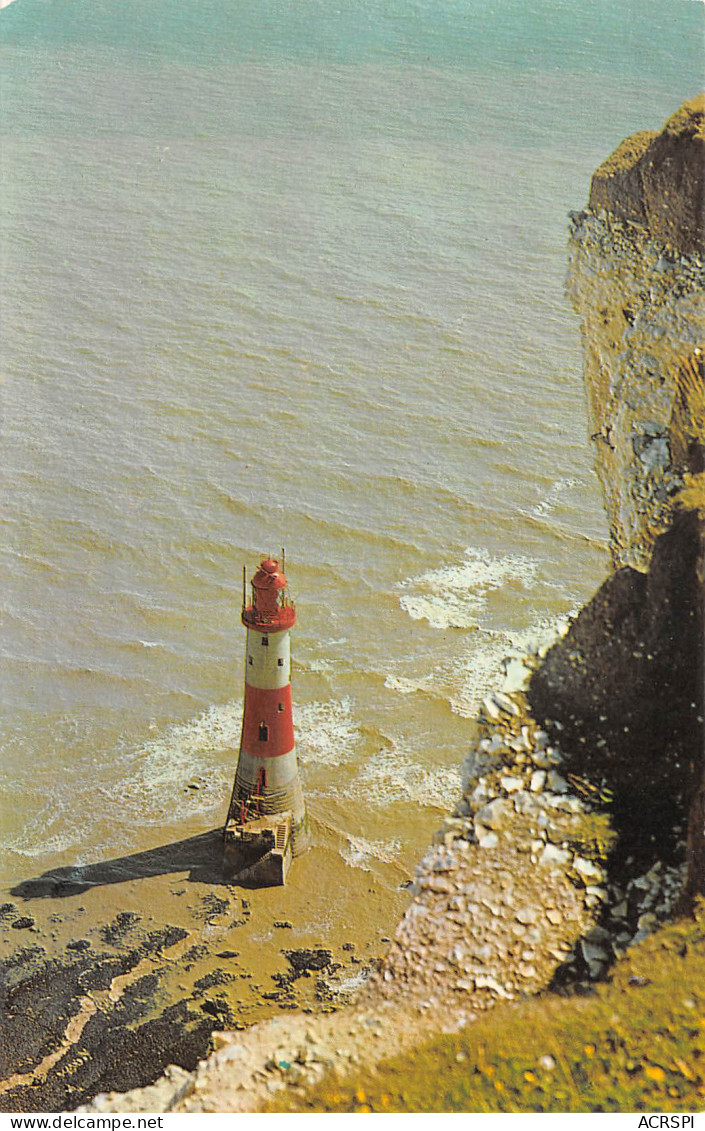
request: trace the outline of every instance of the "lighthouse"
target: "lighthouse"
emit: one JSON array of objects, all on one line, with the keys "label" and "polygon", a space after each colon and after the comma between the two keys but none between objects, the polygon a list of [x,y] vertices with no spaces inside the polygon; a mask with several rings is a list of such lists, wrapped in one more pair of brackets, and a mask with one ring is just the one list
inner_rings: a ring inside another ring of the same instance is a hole
[{"label": "lighthouse", "polygon": [[265,558],[251,580],[251,602],[246,600],[246,575],[243,571],[242,622],[247,630],[245,660],[245,690],[242,731],[236,775],[224,833],[226,863],[243,853],[254,880],[264,876],[262,882],[284,882],[291,858],[300,855],[308,846],[308,827],[297,762],[293,723],[290,677],[290,632],[296,622],[295,606],[288,596],[282,550],[282,565],[274,558]]}]

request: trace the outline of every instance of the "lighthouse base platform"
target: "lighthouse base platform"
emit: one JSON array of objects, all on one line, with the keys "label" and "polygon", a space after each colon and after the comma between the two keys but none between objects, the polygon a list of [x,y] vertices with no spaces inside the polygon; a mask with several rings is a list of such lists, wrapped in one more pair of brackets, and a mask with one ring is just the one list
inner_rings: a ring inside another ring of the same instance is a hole
[{"label": "lighthouse base platform", "polygon": [[292,813],[286,812],[281,814],[261,816],[245,820],[229,819],[224,829],[223,856],[224,871],[231,881],[255,887],[282,886],[286,881],[293,857],[292,826]]}]

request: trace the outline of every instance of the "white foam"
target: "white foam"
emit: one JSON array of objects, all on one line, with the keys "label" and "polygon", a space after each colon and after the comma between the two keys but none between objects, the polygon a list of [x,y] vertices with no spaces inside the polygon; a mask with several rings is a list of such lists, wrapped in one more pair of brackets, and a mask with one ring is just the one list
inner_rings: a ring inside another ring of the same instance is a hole
[{"label": "white foam", "polygon": [[[69,779],[53,787],[40,811],[8,845],[9,849],[24,856],[57,855],[70,849],[95,844],[100,826],[110,824],[110,839],[106,845],[109,851],[135,842],[129,829],[172,825],[181,820],[221,812],[234,773],[241,725],[242,703],[236,700],[224,705],[214,706],[185,723],[171,725],[137,749],[117,752],[103,775]],[[66,818],[72,813],[81,814],[79,823]],[[234,751],[229,759],[216,758],[225,751]],[[198,789],[187,788],[194,781]],[[106,839],[101,828],[101,841]]]},{"label": "white foam", "polygon": [[425,767],[412,760],[409,755],[396,749],[383,749],[365,761],[350,789],[353,799],[363,802],[371,808],[387,807],[398,802],[410,802],[416,805],[441,809],[451,809],[457,802],[460,792],[460,775],[458,767]]},{"label": "white foam", "polygon": [[297,705],[294,712],[298,759],[303,763],[334,764],[349,761],[354,757],[356,746],[361,737],[361,732],[354,719],[351,699],[347,697],[339,700],[317,701]]},{"label": "white foam", "polygon": [[555,482],[540,502],[531,508],[530,513],[536,517],[542,517],[552,512],[565,492],[574,488],[579,485],[580,481],[575,478],[569,477],[564,479],[560,479]]},{"label": "white foam", "polygon": [[[95,843],[99,841],[109,853],[134,844],[134,828],[171,826],[183,820],[222,818],[235,771],[242,723],[242,700],[236,699],[221,705],[214,705],[186,722],[170,725],[136,749],[115,751],[111,760],[106,754],[102,770],[77,780],[74,776],[56,784],[47,795],[44,804],[18,835],[8,839],[5,849],[27,857],[56,855],[85,848],[89,857],[95,858]],[[354,720],[350,698],[298,705],[294,711],[298,753],[302,762],[338,763],[352,759],[361,733]],[[72,820],[72,814],[80,814],[80,819]],[[104,827],[110,827],[109,840]]]},{"label": "white foam", "polygon": [[415,620],[426,619],[432,627],[443,629],[451,627],[462,628],[477,627],[478,616],[486,608],[488,595],[511,581],[520,583],[526,588],[532,587],[535,582],[538,566],[537,562],[523,555],[510,555],[503,557],[492,557],[488,551],[470,548],[465,551],[465,561],[457,565],[448,565],[402,582],[400,586],[411,591],[400,598],[400,606]]},{"label": "white foam", "polygon": [[425,690],[423,681],[413,681],[404,677],[400,677],[389,675],[385,678],[384,686],[389,689],[397,692],[401,694],[411,694],[415,692]]},{"label": "white foam", "polygon": [[397,860],[401,847],[401,841],[395,838],[389,841],[377,840],[368,840],[363,837],[346,834],[346,844],[340,854],[347,865],[369,871],[368,861],[377,860],[386,863],[392,863]]},{"label": "white foam", "polygon": [[570,623],[571,614],[543,619],[522,630],[492,634],[484,639],[474,638],[473,643],[453,665],[453,681],[457,689],[450,697],[452,711],[464,717],[471,718],[476,716],[483,698],[490,690],[499,688],[504,681],[506,660],[521,659],[529,654],[543,651],[556,639],[566,631]]}]

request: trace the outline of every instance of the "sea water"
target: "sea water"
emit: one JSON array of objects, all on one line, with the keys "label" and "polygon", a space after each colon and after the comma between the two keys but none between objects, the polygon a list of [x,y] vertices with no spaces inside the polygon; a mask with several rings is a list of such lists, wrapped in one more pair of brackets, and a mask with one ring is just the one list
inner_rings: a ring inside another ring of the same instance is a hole
[{"label": "sea water", "polygon": [[481,695],[501,680],[502,659],[537,642],[588,599],[605,573],[607,531],[591,462],[577,321],[564,295],[567,211],[585,206],[592,169],[631,131],[657,127],[702,84],[703,5],[688,0],[353,0],[193,0],[14,0],[0,15],[3,62],[1,315],[3,532],[1,868],[6,886],[56,866],[89,864],[182,839],[223,822],[235,766],[242,706],[244,631],[239,622],[242,568],[285,546],[290,589],[300,615],[293,642],[293,692],[302,778],[319,843],[327,839],[337,887],[379,864],[382,888],[396,889],[459,793],[460,769]]}]

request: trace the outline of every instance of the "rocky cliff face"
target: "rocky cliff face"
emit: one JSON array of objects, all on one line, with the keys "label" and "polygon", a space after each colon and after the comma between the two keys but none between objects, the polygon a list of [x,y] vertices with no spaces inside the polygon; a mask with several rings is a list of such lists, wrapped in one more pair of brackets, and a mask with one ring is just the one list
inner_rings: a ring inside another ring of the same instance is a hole
[{"label": "rocky cliff face", "polygon": [[705,95],[701,94],[685,103],[665,124],[661,132],[643,131],[624,140],[598,169],[592,178],[589,206],[592,211],[605,211],[646,231],[656,240],[683,255],[701,256],[705,247]]},{"label": "rocky cliff face", "polygon": [[625,141],[593,176],[589,211],[572,214],[568,290],[581,322],[585,356],[585,376],[596,463],[611,527],[614,564],[643,571],[648,568],[656,538],[671,525],[675,500],[688,475],[703,471],[703,368],[705,357],[705,270],[702,259],[705,231],[703,224],[703,181],[705,177],[705,96],[687,102],[668,122],[660,134],[641,133]]},{"label": "rocky cliff face", "polygon": [[611,547],[615,570],[532,679],[531,698],[536,714],[557,721],[581,771],[603,776],[615,793],[614,811],[622,861],[674,858],[681,852],[689,813],[687,897],[705,891],[704,673],[705,493],[705,276],[703,265],[703,181],[705,174],[705,96],[687,102],[658,133],[644,132],[626,140],[593,176],[589,210],[572,216],[568,289],[582,325],[586,384],[596,465],[611,526]]}]

